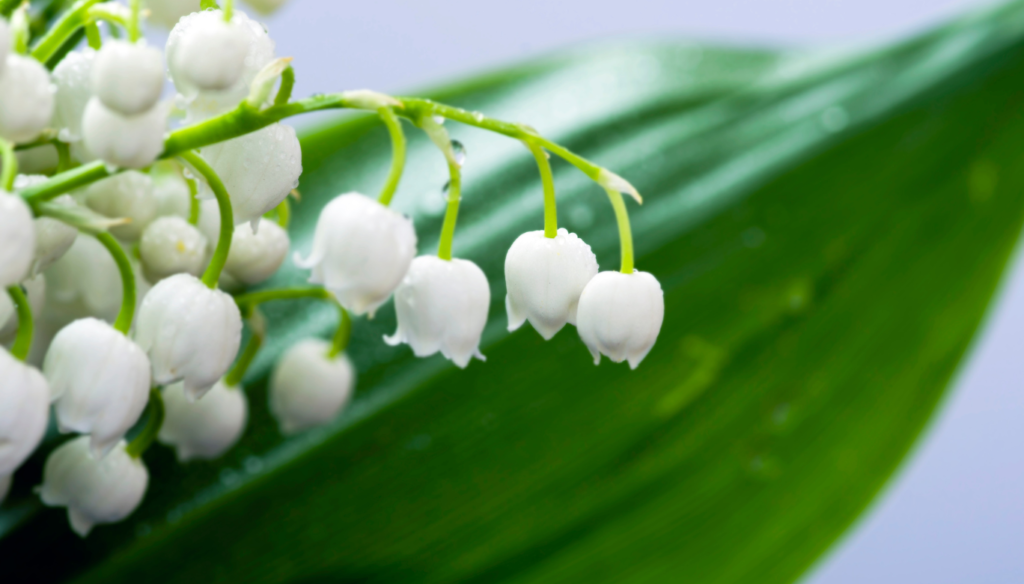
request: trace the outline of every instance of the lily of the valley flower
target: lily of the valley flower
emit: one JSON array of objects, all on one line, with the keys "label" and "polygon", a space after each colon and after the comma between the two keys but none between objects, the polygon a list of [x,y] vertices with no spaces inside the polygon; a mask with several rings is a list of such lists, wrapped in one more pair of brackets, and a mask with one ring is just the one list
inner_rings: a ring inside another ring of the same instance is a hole
[{"label": "lily of the valley flower", "polygon": [[490,300],[490,291],[486,276],[475,263],[464,259],[443,260],[434,256],[421,256],[413,260],[408,272],[394,294],[398,323],[397,332],[384,340],[391,345],[408,343],[417,357],[429,356],[439,351],[461,368],[465,368],[473,356],[484,361],[484,356],[478,351],[481,335],[486,324]]},{"label": "lily of the valley flower", "polygon": [[20,282],[27,277],[35,253],[36,237],[32,213],[27,204],[19,197],[0,190],[0,289]]},{"label": "lily of the valley flower", "polygon": [[137,316],[135,337],[140,346],[148,353],[153,369],[153,382],[158,385],[166,385],[183,380],[185,395],[191,399],[199,399],[227,372],[238,352],[241,339],[242,324],[239,310],[231,296],[221,291],[208,288],[197,278],[189,274],[176,274],[157,283],[144,298]]},{"label": "lily of the valley flower", "polygon": [[93,183],[86,189],[85,196],[86,204],[95,211],[110,218],[128,218],[130,222],[110,228],[111,233],[122,240],[132,242],[138,241],[146,227],[156,218],[159,204],[154,194],[153,181],[149,175],[138,171],[126,171]]},{"label": "lily of the valley flower", "polygon": [[[31,273],[38,274],[62,257],[73,245],[78,235],[77,229],[54,218],[42,216],[35,219],[36,243]],[[63,195],[52,201],[53,204],[68,206],[74,206],[76,203],[70,195]]]},{"label": "lily of the valley flower", "polygon": [[308,339],[299,342],[288,350],[277,364],[271,376],[269,390],[270,409],[280,426],[282,433],[291,434],[329,423],[334,420],[349,401],[354,389],[355,373],[350,360],[343,354],[330,358],[331,343],[316,339]]},{"label": "lily of the valley flower", "polygon": [[300,267],[313,270],[309,282],[323,285],[335,295],[342,306],[355,315],[372,314],[386,301],[399,285],[410,267],[416,252],[416,236],[412,221],[375,200],[358,193],[348,193],[337,197],[325,206],[320,215],[315,232],[311,254],[304,260],[296,256],[295,261]]},{"label": "lily of the valley flower", "polygon": [[278,269],[287,257],[290,246],[290,242],[287,232],[277,224],[266,219],[260,219],[256,233],[247,225],[242,225],[235,228],[228,258],[224,270],[236,280],[247,285],[258,284],[270,278]]},{"label": "lily of the valley flower", "polygon": [[153,283],[175,274],[186,273],[195,276],[199,275],[204,267],[208,242],[206,238],[197,228],[178,216],[166,216],[158,219],[145,228],[140,242],[139,251],[145,275]]},{"label": "lily of the valley flower", "polygon": [[589,246],[575,234],[570,234],[564,229],[559,229],[556,238],[546,238],[543,231],[530,231],[519,236],[508,251],[505,263],[505,274],[507,286],[506,306],[508,315],[508,330],[513,331],[519,328],[527,319],[546,341],[550,339],[567,323],[576,324],[577,307],[581,293],[587,284],[598,272],[596,257]]},{"label": "lily of the valley flower", "polygon": [[159,50],[148,46],[143,42],[133,43],[115,39],[110,39],[105,42],[99,51],[91,72],[91,83],[93,94],[97,96],[106,107],[124,116],[135,116],[143,113],[155,106],[160,97],[164,82],[163,58]]},{"label": "lily of the valley flower", "polygon": [[150,364],[143,350],[131,340],[108,324],[95,318],[87,318],[75,321],[60,330],[54,338],[44,360],[43,371],[49,385],[59,427],[65,432],[72,431],[91,435],[90,445],[95,456],[103,457],[139,419],[147,403],[150,386]]},{"label": "lily of the valley flower", "polygon": [[44,466],[40,497],[45,505],[67,507],[70,525],[77,534],[86,537],[95,525],[118,522],[126,518],[138,507],[147,489],[149,477],[148,472],[141,460],[130,456],[123,441],[116,443],[107,456],[100,459],[95,458],[90,450],[88,437],[81,437],[64,443],[50,454]]},{"label": "lily of the valley flower", "polygon": [[165,417],[159,433],[159,441],[176,449],[178,460],[182,462],[195,459],[211,460],[218,458],[233,446],[242,435],[247,421],[248,407],[244,392],[239,387],[229,387],[219,380],[201,400],[191,400],[186,396],[182,382],[174,384],[163,390]]},{"label": "lily of the valley flower", "polygon": [[200,153],[215,171],[224,184],[230,196],[235,224],[252,223],[254,228],[261,217],[279,205],[297,185],[302,171],[301,147],[294,129],[284,124],[273,124],[265,128],[247,135],[203,148]]},{"label": "lily of the valley flower", "polygon": [[32,142],[50,123],[54,108],[54,89],[50,81],[49,73],[43,65],[36,60],[26,56],[11,54],[6,57],[0,76],[0,137],[12,142],[19,143]]},{"label": "lily of the valley flower", "polygon": [[0,478],[11,475],[37,447],[45,433],[49,414],[49,391],[45,378],[38,370],[16,359],[2,347],[0,347]]},{"label": "lily of the valley flower", "polygon": [[662,289],[657,279],[649,273],[636,271],[630,274],[612,271],[598,273],[586,286],[580,298],[577,316],[577,331],[598,364],[602,353],[617,363],[627,360],[634,370],[655,344],[664,318],[664,301]]},{"label": "lily of the valley flower", "polygon": [[85,146],[91,154],[116,167],[136,169],[143,168],[152,164],[163,150],[169,110],[166,103],[158,103],[149,110],[135,116],[126,116],[108,108],[99,98],[94,97],[89,100],[83,115],[82,130]]},{"label": "lily of the valley flower", "polygon": [[86,106],[93,95],[91,81],[92,69],[96,56],[96,51],[88,47],[80,51],[72,51],[54,68],[52,76],[56,89],[53,125],[58,131],[58,139],[71,145],[71,154],[81,162],[90,162],[96,158],[86,150],[82,138],[82,123]]},{"label": "lily of the valley flower", "polygon": [[168,58],[172,75],[179,90],[192,87],[197,90],[220,91],[232,88],[241,78],[249,45],[245,30],[236,22],[225,22],[221,11],[204,11],[188,18],[176,25],[171,37],[176,37],[174,44],[168,43]]}]

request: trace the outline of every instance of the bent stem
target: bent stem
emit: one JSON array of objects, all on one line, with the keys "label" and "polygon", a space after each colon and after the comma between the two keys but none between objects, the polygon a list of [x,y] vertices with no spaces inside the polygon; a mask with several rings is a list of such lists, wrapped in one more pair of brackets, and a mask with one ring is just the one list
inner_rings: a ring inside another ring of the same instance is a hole
[{"label": "bent stem", "polygon": [[544,191],[544,230],[546,238],[555,238],[557,234],[557,207],[552,170],[548,156],[543,149],[529,140],[523,140],[523,142],[535,157],[538,167]]},{"label": "bent stem", "polygon": [[89,21],[87,14],[90,8],[101,0],[79,0],[66,12],[60,18],[56,23],[35,45],[31,51],[31,56],[42,63],[47,63],[52,56],[82,27]]},{"label": "bent stem", "polygon": [[140,25],[141,0],[130,0],[130,17],[128,25],[128,32],[129,40],[133,43],[137,42],[141,36]]},{"label": "bent stem", "polygon": [[248,369],[262,345],[264,340],[264,333],[257,326],[253,326],[251,334],[243,350],[232,368],[224,378],[224,384],[230,388],[234,388],[240,385]]},{"label": "bent stem", "polygon": [[634,258],[633,243],[630,224],[628,215],[622,195],[617,191],[610,189],[606,189],[615,213],[619,231],[621,254],[621,265],[620,272],[626,274],[632,274],[634,271]]},{"label": "bent stem", "polygon": [[123,295],[120,310],[113,326],[117,331],[127,335],[132,325],[136,302],[136,284],[134,274],[127,255],[120,245],[110,233],[104,232],[95,236],[98,241],[107,249],[112,256],[118,268],[122,282]]},{"label": "bent stem", "polygon": [[164,421],[165,411],[162,395],[159,388],[153,387],[150,391],[147,422],[143,429],[133,438],[126,448],[127,454],[133,458],[139,459],[157,437]]},{"label": "bent stem", "polygon": [[406,140],[399,119],[390,107],[381,107],[377,111],[389,132],[392,143],[392,163],[388,177],[378,200],[385,206],[389,205],[396,191],[403,172],[406,155]]},{"label": "bent stem", "polygon": [[271,301],[310,298],[331,302],[339,312],[339,322],[332,340],[332,347],[328,356],[332,358],[337,356],[347,348],[350,339],[352,325],[350,316],[330,291],[322,288],[287,288],[274,290],[264,290],[236,296],[234,300],[243,314],[251,314],[260,304]]},{"label": "bent stem", "polygon": [[450,176],[448,192],[448,202],[440,238],[438,253],[438,258],[448,261],[452,260],[452,248],[461,197],[461,170],[456,162],[449,160],[448,165]]},{"label": "bent stem", "polygon": [[31,348],[34,330],[34,324],[31,306],[25,293],[21,286],[15,285],[7,288],[7,292],[11,298],[17,312],[18,326],[16,337],[10,351],[11,355],[23,362],[27,359]]},{"label": "bent stem", "polygon": [[185,152],[179,156],[204,177],[214,193],[217,200],[220,213],[220,230],[218,242],[210,262],[201,279],[203,283],[212,289],[216,288],[222,271],[229,253],[234,231],[234,219],[229,195],[223,183],[213,169],[204,159],[194,152]]},{"label": "bent stem", "polygon": [[13,144],[0,137],[0,162],[2,162],[2,167],[0,167],[0,190],[10,192],[13,188],[18,169],[18,163]]},{"label": "bent stem", "polygon": [[198,224],[200,213],[200,204],[198,198],[198,186],[197,179],[185,178],[189,191],[189,212],[188,223],[194,226]]}]

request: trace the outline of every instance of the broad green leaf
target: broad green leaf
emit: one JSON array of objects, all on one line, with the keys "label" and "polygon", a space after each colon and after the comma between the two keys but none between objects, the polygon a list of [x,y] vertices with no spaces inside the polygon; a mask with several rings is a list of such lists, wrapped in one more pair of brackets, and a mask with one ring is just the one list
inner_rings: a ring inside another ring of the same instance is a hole
[{"label": "broad green leaf", "polygon": [[[302,336],[329,334],[333,309],[295,301],[268,310],[273,338],[250,375],[251,427],[240,445],[220,462],[178,466],[165,448],[146,454],[153,481],[144,505],[124,524],[99,528],[84,542],[71,535],[62,512],[38,508],[28,491],[42,464],[40,455],[19,475],[14,496],[0,518],[3,563],[31,570],[34,581],[145,582],[790,582],[804,572],[861,513],[904,457],[940,401],[981,320],[1020,231],[1024,207],[1024,171],[1021,166],[1024,53],[1024,7],[1016,4],[963,20],[889,49],[872,53],[779,54],[683,44],[628,45],[565,55],[444,91],[435,96],[490,115],[525,122],[628,178],[646,196],[644,207],[632,206],[640,269],[656,274],[666,291],[666,321],[658,344],[637,371],[605,361],[597,368],[570,326],[546,344],[533,330],[505,333],[503,257],[518,232],[542,228],[540,186],[531,156],[520,144],[449,123],[451,134],[467,146],[464,201],[454,253],[477,261],[492,280],[492,309],[482,361],[459,371],[440,358],[421,360],[380,340],[395,327],[393,309],[356,324],[351,354],[360,372],[358,399],[334,426],[283,440],[267,414],[265,379],[276,355]],[[305,136],[305,172],[292,228],[295,249],[307,253],[318,210],[333,196],[352,189],[374,194],[386,175],[390,148],[383,128],[369,118],[350,119]],[[409,126],[411,157],[394,205],[415,218],[423,254],[436,249],[446,176],[441,154]],[[612,213],[602,192],[567,165],[555,162],[561,222],[593,245],[603,269],[616,269],[618,249]],[[272,285],[302,283],[304,274],[288,266]]]}]

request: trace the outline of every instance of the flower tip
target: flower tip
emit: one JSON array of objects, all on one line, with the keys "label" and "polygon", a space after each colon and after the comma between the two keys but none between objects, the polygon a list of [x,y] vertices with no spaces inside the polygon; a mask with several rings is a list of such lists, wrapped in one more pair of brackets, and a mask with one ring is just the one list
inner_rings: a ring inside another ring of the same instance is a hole
[{"label": "flower tip", "polygon": [[603,187],[607,189],[627,194],[634,198],[639,204],[643,204],[643,200],[637,189],[628,181],[622,177],[607,169],[602,168],[597,177],[597,182]]},{"label": "flower tip", "polygon": [[84,539],[88,536],[95,524],[82,513],[74,508],[70,507],[68,509],[68,517],[71,528],[75,533]]}]

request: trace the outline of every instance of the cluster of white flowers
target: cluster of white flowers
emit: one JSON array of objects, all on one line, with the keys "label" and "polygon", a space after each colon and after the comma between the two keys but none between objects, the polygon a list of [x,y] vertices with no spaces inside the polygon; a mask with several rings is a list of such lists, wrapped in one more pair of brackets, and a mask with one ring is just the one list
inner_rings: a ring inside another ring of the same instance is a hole
[{"label": "cluster of white flowers", "polygon": [[[408,344],[417,357],[440,353],[463,369],[477,356],[492,300],[488,278],[474,262],[450,256],[455,213],[446,221],[440,255],[418,255],[414,222],[388,206],[402,166],[379,200],[352,192],[336,197],[321,210],[309,256],[294,260],[320,288],[246,291],[270,279],[289,257],[288,202],[303,169],[296,131],[273,118],[242,131],[228,131],[232,110],[255,116],[273,108],[268,89],[286,68],[265,28],[225,1],[224,9],[199,10],[199,0],[149,0],[152,19],[172,27],[164,52],[139,38],[139,3],[106,24],[125,27],[127,35],[102,39],[91,29],[90,46],[68,52],[48,71],[49,54],[25,53],[25,19],[0,20],[0,147],[5,148],[4,164],[27,160],[26,149],[54,148],[60,155],[38,175],[3,173],[8,184],[0,184],[0,289],[0,352],[0,503],[14,473],[42,441],[51,412],[61,433],[80,434],[49,453],[39,494],[46,505],[66,507],[71,527],[84,537],[95,525],[123,520],[141,503],[149,481],[141,455],[154,439],[174,448],[180,461],[218,458],[240,440],[251,408],[240,383],[267,330],[257,306],[269,300],[305,297],[331,301],[342,310],[334,340],[304,339],[285,351],[269,376],[268,407],[285,435],[332,423],[353,397],[357,371],[345,353],[351,316],[371,316],[394,295],[398,326],[388,345]],[[659,281],[645,272],[600,272],[592,249],[574,234],[553,228],[521,234],[508,252],[505,264],[509,331],[529,320],[545,340],[572,323],[598,363],[602,354],[635,368],[653,347],[662,323],[664,307]],[[341,94],[343,106],[375,110],[404,143],[394,110],[403,103],[367,90]],[[169,131],[177,123],[189,130],[215,124],[213,138],[169,154]],[[443,150],[454,173],[460,165],[441,124],[421,115],[417,122]],[[117,11],[109,5],[98,16],[80,15],[87,27]],[[261,13],[281,6],[281,0],[250,1]],[[164,100],[166,78],[173,82],[174,97]],[[35,199],[33,191],[53,187],[53,193]],[[53,185],[78,171],[65,189]],[[245,323],[251,332],[243,349]]]}]

